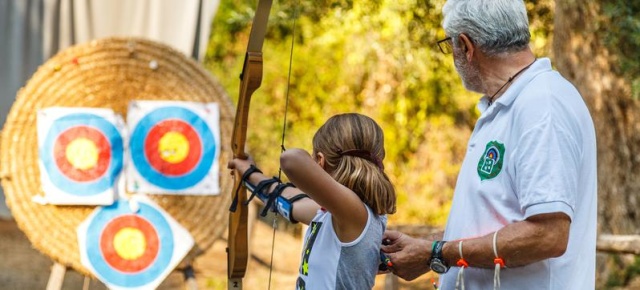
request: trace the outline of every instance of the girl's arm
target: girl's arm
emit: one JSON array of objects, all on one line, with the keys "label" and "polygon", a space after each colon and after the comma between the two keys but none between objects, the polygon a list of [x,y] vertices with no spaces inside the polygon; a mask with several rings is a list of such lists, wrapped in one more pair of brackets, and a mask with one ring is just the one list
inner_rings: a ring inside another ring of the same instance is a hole
[{"label": "girl's arm", "polygon": [[292,183],[296,185],[299,189],[307,194],[316,202],[331,213],[333,217],[333,223],[335,231],[339,239],[343,242],[351,242],[360,236],[366,225],[368,217],[368,213],[362,200],[351,190],[338,182],[323,169],[324,163],[323,157],[320,153],[316,161],[305,150],[299,149],[288,149],[281,156],[280,160],[282,169]]},{"label": "girl's arm", "polygon": [[[320,207],[315,201],[309,198],[303,198],[294,203],[292,215],[295,220],[308,225],[311,221]],[[228,164],[228,168],[237,170],[239,174],[236,178],[241,178],[244,173],[251,165],[255,165],[254,161],[250,158],[246,160],[240,159],[233,159]],[[255,185],[264,180],[272,178],[259,172],[254,172],[249,177],[249,182],[254,185]],[[289,199],[303,192],[297,188],[287,187],[280,195]],[[271,192],[276,186],[274,183],[268,191]],[[259,200],[262,204],[262,202],[258,197],[253,200]]]}]

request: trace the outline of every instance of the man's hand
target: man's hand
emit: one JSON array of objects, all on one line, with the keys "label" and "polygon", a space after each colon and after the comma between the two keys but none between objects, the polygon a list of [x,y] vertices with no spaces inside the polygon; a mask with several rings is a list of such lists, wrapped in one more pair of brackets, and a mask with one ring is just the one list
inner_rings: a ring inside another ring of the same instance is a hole
[{"label": "man's hand", "polygon": [[387,230],[383,236],[383,244],[381,248],[384,253],[389,257],[393,265],[391,271],[396,275],[408,281],[413,280],[430,270],[428,263],[431,253],[431,242],[420,239],[416,239],[397,231]]}]

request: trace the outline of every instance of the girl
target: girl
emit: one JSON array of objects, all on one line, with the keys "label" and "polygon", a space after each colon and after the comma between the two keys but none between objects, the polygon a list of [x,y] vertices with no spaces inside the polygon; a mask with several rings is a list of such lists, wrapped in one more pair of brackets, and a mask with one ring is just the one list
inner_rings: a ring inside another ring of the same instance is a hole
[{"label": "girl", "polygon": [[288,149],[280,156],[280,167],[293,184],[284,184],[275,178],[269,178],[258,170],[251,159],[247,160],[235,159],[229,162],[228,168],[241,172],[245,186],[266,204],[266,208],[277,211],[292,222],[299,221],[308,225],[296,289],[372,289],[380,261],[380,246],[386,222],[386,214],[395,213],[395,190],[383,168],[382,161],[385,156],[383,131],[374,120],[361,114],[349,113],[333,116],[318,130],[313,138],[313,151],[311,155],[303,149]]}]

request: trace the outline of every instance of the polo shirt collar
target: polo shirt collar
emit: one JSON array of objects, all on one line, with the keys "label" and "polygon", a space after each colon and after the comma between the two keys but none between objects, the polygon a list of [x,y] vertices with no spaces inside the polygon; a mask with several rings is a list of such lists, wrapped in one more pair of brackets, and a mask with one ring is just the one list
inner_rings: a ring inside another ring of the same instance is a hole
[{"label": "polo shirt collar", "polygon": [[487,111],[491,111],[495,110],[494,108],[502,106],[508,106],[512,104],[516,98],[533,78],[539,74],[544,72],[548,72],[552,70],[551,63],[549,58],[538,58],[534,63],[517,78],[513,82],[501,96],[489,107],[489,96],[485,95],[481,98],[477,106],[482,115]]}]

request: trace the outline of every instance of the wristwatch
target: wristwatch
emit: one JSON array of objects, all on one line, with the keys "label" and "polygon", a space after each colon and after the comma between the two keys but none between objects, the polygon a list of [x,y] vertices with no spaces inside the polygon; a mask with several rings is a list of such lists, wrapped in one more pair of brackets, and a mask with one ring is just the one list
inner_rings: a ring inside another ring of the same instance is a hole
[{"label": "wristwatch", "polygon": [[429,262],[430,269],[436,273],[441,274],[445,273],[450,269],[443,257],[443,252],[442,254],[443,247],[446,241],[434,241],[432,245],[432,249],[431,256]]}]

